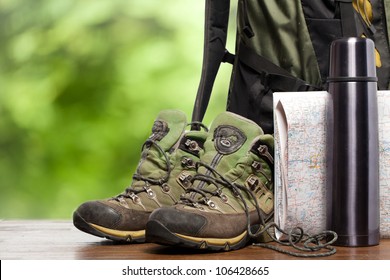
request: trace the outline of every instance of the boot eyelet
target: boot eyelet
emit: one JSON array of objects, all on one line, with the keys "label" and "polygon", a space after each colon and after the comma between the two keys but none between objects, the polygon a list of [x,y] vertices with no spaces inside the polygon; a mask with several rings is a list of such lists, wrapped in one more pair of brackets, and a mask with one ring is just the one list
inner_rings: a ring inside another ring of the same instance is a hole
[{"label": "boot eyelet", "polygon": [[168,184],[164,183],[162,186],[162,188],[163,192],[168,193],[170,190],[170,188]]},{"label": "boot eyelet", "polygon": [[182,167],[187,168],[195,168],[195,164],[193,160],[190,158],[186,157],[182,157],[181,162]]},{"label": "boot eyelet", "polygon": [[147,193],[149,197],[154,197],[155,195],[153,191],[151,190],[150,189]]},{"label": "boot eyelet", "polygon": [[260,172],[262,169],[262,165],[261,163],[257,161],[253,161],[252,165],[251,165],[256,172]]},{"label": "boot eyelet", "polygon": [[186,188],[190,187],[192,182],[191,183],[192,177],[191,173],[190,173],[186,171],[182,171],[177,178],[177,182],[183,187]]},{"label": "boot eyelet", "polygon": [[207,203],[209,207],[213,209],[216,208],[216,204],[212,201],[210,199]]},{"label": "boot eyelet", "polygon": [[275,163],[274,162],[273,156],[271,154],[267,145],[260,145],[257,150],[258,150],[258,153],[262,156],[268,159],[271,164]]},{"label": "boot eyelet", "polygon": [[224,194],[223,193],[220,197],[223,202],[226,203],[228,202],[228,199],[226,195]]},{"label": "boot eyelet", "polygon": [[252,175],[250,175],[246,180],[245,185],[252,191],[253,191],[258,187],[260,180],[256,176]]},{"label": "boot eyelet", "polygon": [[193,205],[192,206],[196,208],[200,208],[202,207],[198,204],[200,203],[195,202],[191,204]]},{"label": "boot eyelet", "polygon": [[154,192],[149,186],[145,186],[144,188],[148,196],[151,198],[155,197],[155,193]]},{"label": "boot eyelet", "polygon": [[140,202],[140,198],[136,195],[137,194],[131,193],[129,197],[130,198],[131,198],[133,202],[138,204]]},{"label": "boot eyelet", "polygon": [[187,140],[184,145],[191,151],[199,151],[200,149],[200,148],[197,142],[193,140],[187,139]]}]

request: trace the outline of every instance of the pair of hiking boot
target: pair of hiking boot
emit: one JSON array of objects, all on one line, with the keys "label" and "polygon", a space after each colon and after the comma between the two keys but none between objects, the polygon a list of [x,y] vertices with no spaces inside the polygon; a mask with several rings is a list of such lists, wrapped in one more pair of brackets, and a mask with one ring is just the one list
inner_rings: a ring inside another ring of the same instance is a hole
[{"label": "pair of hiking boot", "polygon": [[236,114],[225,112],[216,117],[209,130],[186,130],[187,124],[185,114],[176,110],[165,110],[160,113],[154,123],[151,136],[147,139],[143,146],[140,160],[131,184],[123,193],[108,199],[85,202],[74,212],[73,221],[75,226],[84,232],[116,241],[133,242],[152,242],[161,244],[213,250],[230,250],[242,248],[255,238],[259,243],[271,240],[264,228],[273,215],[273,137],[265,134],[257,124]]}]

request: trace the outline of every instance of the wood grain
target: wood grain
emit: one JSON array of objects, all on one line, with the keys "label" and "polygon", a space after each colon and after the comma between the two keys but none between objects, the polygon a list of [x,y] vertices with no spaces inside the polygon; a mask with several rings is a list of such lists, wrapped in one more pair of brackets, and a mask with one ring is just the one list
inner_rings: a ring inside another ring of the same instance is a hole
[{"label": "wood grain", "polygon": [[[217,253],[163,246],[155,244],[116,244],[110,241],[89,235],[78,230],[74,227],[71,221],[37,220],[0,220],[0,260],[47,260],[51,259],[58,260],[68,260],[75,259],[90,260],[94,259],[107,260],[218,260],[276,260],[301,259],[273,251],[269,249],[261,248],[250,245],[242,249],[234,251]],[[390,239],[382,239],[379,246],[353,248],[349,247],[337,247],[337,253],[333,256],[315,259],[364,259],[377,260],[381,259],[390,260]]]}]

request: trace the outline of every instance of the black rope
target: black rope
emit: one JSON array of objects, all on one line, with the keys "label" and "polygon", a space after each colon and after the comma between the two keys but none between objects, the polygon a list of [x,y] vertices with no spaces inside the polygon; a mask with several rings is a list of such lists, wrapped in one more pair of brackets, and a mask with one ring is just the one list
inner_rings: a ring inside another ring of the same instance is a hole
[{"label": "black rope", "polygon": [[[336,248],[330,245],[336,241],[338,237],[337,233],[330,231],[324,231],[318,234],[312,235],[307,235],[303,233],[303,229],[299,228],[299,227],[292,229],[287,233],[284,231],[277,225],[273,222],[268,224],[265,228],[268,234],[274,241],[283,246],[291,246],[299,251],[303,251],[308,253],[296,252],[286,250],[281,247],[270,244],[264,243],[257,243],[251,244],[254,246],[266,248],[270,249],[286,254],[298,257],[324,257],[332,255],[336,253]],[[273,234],[267,230],[274,228],[282,233],[288,236],[288,241],[282,241],[277,239]],[[298,241],[293,239],[297,235],[292,232],[298,229],[301,231]],[[321,243],[322,240],[326,240],[328,236],[333,236],[331,240],[325,243]],[[327,251],[324,252],[317,252],[323,249]],[[298,246],[299,243],[304,245],[302,246]]]}]

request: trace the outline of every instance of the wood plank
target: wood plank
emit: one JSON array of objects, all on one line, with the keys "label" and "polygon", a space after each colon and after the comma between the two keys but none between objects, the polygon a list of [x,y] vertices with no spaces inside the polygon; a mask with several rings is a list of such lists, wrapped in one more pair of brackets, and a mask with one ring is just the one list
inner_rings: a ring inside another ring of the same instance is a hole
[{"label": "wood plank", "polygon": [[[73,226],[71,221],[23,220],[1,220],[0,225],[0,259],[5,260],[10,259],[19,260],[24,259],[31,260],[35,259],[40,260],[56,259],[61,260],[78,259],[89,260],[93,259],[110,260],[204,260],[275,260],[300,259],[267,249],[256,247],[251,245],[239,250],[227,252],[219,252],[215,253],[207,251],[191,250],[180,248],[162,246],[155,244],[119,244],[84,233],[78,230]],[[383,239],[379,246],[353,248],[349,247],[337,247],[337,253],[333,256],[315,259],[351,259],[390,260],[390,239]]]}]

